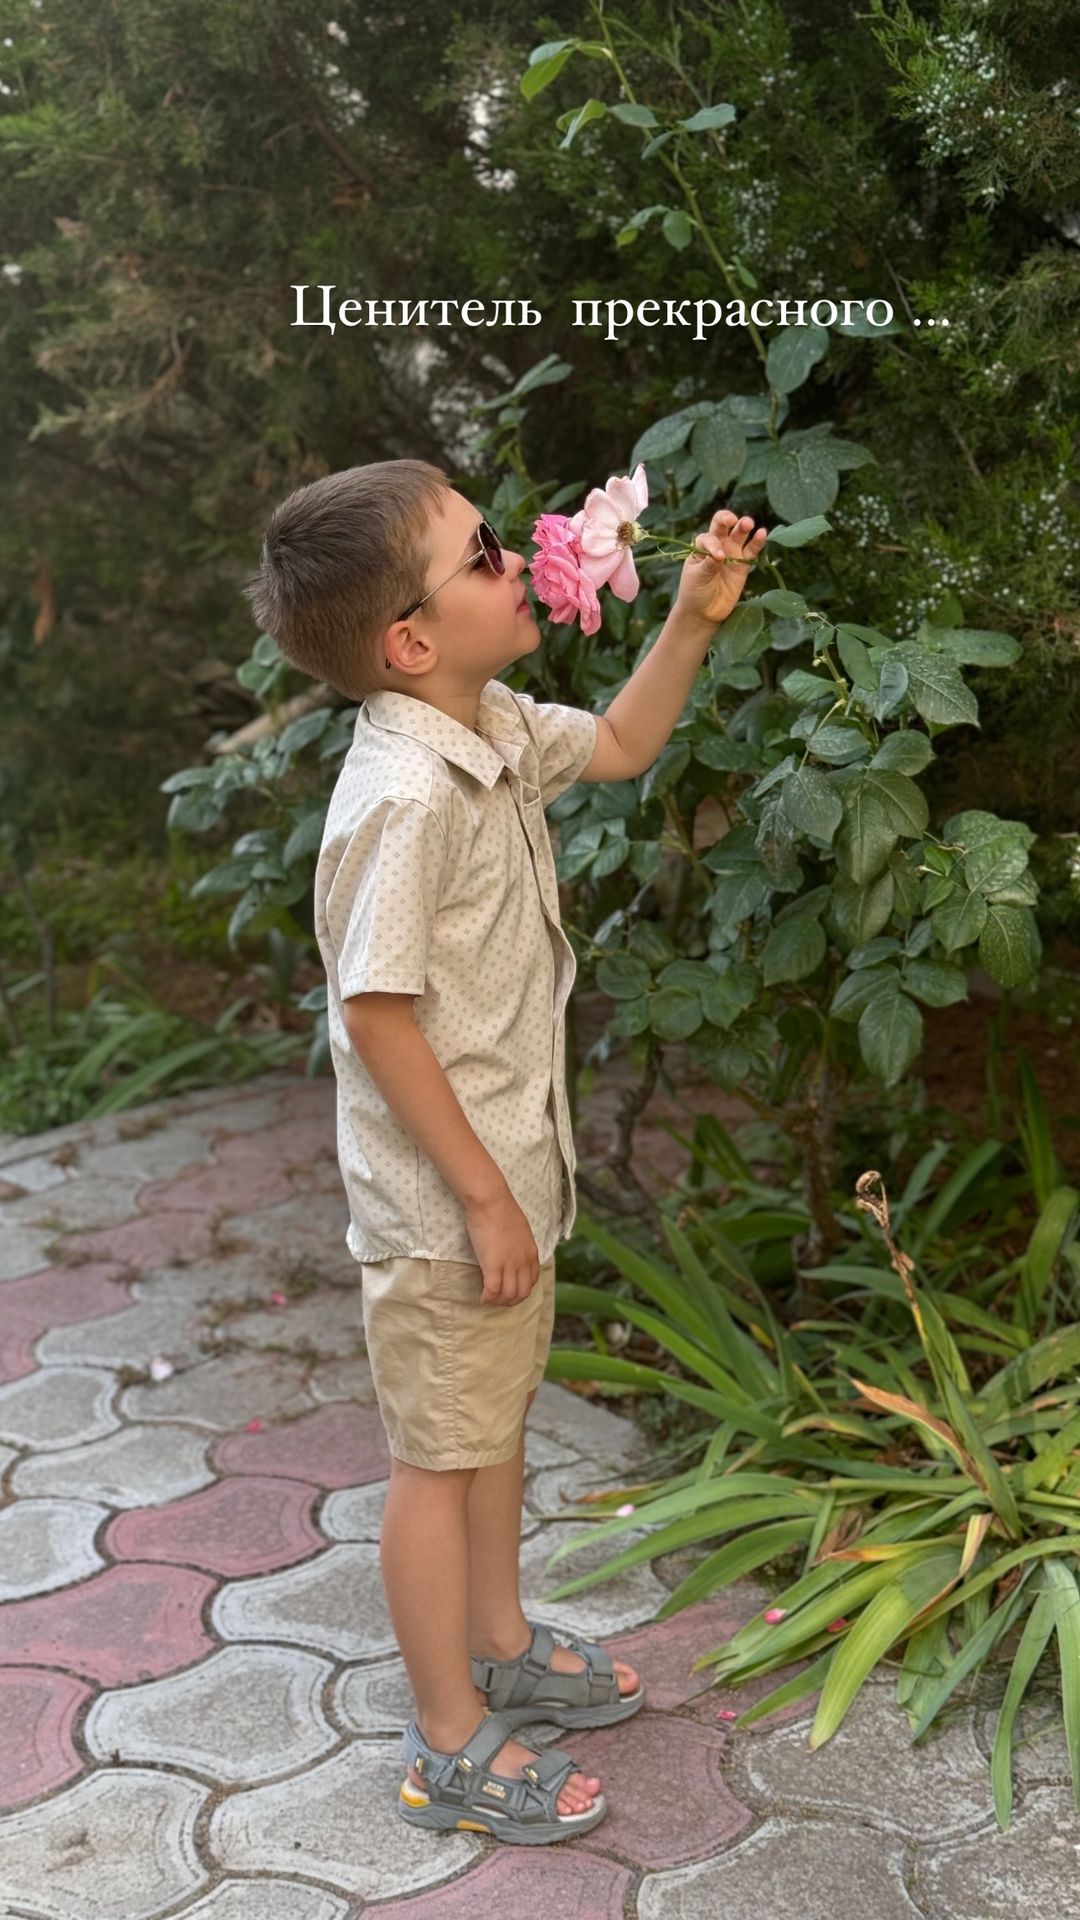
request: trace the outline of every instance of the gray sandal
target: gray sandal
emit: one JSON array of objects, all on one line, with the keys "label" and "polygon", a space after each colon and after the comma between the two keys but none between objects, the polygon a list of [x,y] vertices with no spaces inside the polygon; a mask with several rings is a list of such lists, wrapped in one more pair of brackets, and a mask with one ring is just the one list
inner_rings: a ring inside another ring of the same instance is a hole
[{"label": "gray sandal", "polygon": [[474,1684],[486,1694],[490,1705],[511,1727],[542,1720],[566,1727],[589,1727],[609,1725],[634,1715],[644,1703],[645,1693],[641,1685],[631,1694],[621,1694],[611,1658],[603,1647],[567,1632],[562,1636],[568,1647],[582,1658],[585,1667],[569,1673],[551,1669],[550,1658],[557,1641],[547,1625],[529,1620],[533,1636],[529,1647],[515,1659],[502,1661],[472,1656],[471,1667]]},{"label": "gray sandal", "polygon": [[458,1753],[439,1753],[425,1742],[414,1719],[405,1728],[402,1743],[403,1757],[427,1782],[427,1792],[420,1792],[407,1774],[399,1791],[399,1815],[411,1825],[430,1829],[478,1831],[515,1844],[541,1844],[556,1842],[591,1829],[604,1817],[608,1808],[602,1792],[596,1795],[590,1808],[577,1815],[564,1815],[557,1812],[557,1797],[572,1772],[579,1770],[575,1759],[561,1747],[548,1747],[523,1767],[522,1778],[492,1773],[486,1766],[510,1735],[510,1727],[504,1715],[486,1709],[483,1720]]}]

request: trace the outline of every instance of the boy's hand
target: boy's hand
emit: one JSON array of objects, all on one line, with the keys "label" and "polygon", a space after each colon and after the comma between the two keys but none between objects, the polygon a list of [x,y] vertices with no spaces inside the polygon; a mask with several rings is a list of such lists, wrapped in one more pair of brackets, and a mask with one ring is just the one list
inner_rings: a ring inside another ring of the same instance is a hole
[{"label": "boy's hand", "polygon": [[537,1244],[527,1218],[507,1186],[489,1201],[465,1207],[466,1229],[481,1267],[483,1282],[480,1304],[498,1306],[512,1306],[527,1298],[539,1279],[540,1262]]},{"label": "boy's hand", "polygon": [[[708,530],[695,536],[695,544],[713,558],[690,556],[684,563],[673,610],[712,625],[721,623],[735,607],[749,577],[749,569],[765,545],[767,531],[764,527],[753,532],[754,522],[751,516],[736,517],[730,510],[720,510],[713,516]],[[736,559],[742,564],[730,564]]]}]

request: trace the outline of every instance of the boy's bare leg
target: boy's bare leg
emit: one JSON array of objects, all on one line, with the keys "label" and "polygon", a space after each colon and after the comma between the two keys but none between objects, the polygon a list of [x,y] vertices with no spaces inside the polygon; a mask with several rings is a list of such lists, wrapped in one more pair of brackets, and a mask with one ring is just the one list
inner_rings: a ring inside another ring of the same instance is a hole
[{"label": "boy's bare leg", "polygon": [[[478,1727],[487,1704],[472,1681],[469,1659],[467,1496],[474,1476],[490,1469],[430,1470],[409,1465],[393,1457],[380,1542],[380,1558],[390,1615],[416,1701],[416,1721],[425,1740],[438,1751],[457,1752]],[[574,1772],[558,1795],[557,1810],[568,1814],[587,1810],[599,1788],[599,1780]],[[515,1777],[536,1752],[509,1738],[489,1763],[493,1771]],[[410,1779],[422,1790],[425,1782],[409,1767]],[[520,1480],[515,1541],[520,1523]],[[438,1568],[437,1591],[432,1582],[432,1568]]]},{"label": "boy's bare leg", "polygon": [[[531,1642],[531,1630],[522,1609],[519,1592],[520,1529],[523,1492],[525,1426],[523,1421],[516,1453],[510,1460],[476,1470],[467,1495],[469,1570],[469,1652],[495,1659],[511,1659],[525,1650]],[[584,1663],[579,1655],[558,1645],[552,1652],[552,1666],[557,1672],[581,1670]],[[621,1694],[635,1692],[640,1682],[636,1671],[625,1662],[612,1660]],[[525,1404],[530,1405],[536,1393],[534,1388]]]}]

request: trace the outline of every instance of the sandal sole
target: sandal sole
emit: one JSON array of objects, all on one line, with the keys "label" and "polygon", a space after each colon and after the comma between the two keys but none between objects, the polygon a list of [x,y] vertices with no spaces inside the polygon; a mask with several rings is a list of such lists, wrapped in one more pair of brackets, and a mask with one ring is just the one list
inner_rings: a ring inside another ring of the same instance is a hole
[{"label": "sandal sole", "polygon": [[559,1816],[555,1823],[533,1823],[527,1826],[507,1821],[501,1822],[498,1815],[490,1815],[486,1821],[461,1813],[455,1808],[433,1802],[420,1795],[410,1783],[399,1791],[398,1813],[408,1825],[435,1831],[466,1831],[482,1833],[509,1844],[539,1845],[556,1843],[591,1829],[606,1815],[607,1805],[603,1795],[598,1795],[592,1807],[585,1814],[574,1816]]}]

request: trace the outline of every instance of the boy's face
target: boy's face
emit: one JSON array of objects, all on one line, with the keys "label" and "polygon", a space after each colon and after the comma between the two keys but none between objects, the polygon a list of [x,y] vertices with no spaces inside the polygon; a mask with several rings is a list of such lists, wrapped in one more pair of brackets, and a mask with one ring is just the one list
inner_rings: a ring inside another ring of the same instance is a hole
[{"label": "boy's face", "polygon": [[[458,491],[446,489],[442,514],[434,513],[429,526],[431,553],[423,591],[437,590],[415,613],[390,625],[385,636],[385,655],[391,662],[387,683],[415,682],[415,691],[426,696],[437,688],[447,695],[477,692],[512,661],[539,646],[540,628],[526,596],[526,561],[521,554],[503,547],[505,574],[497,576],[483,556],[477,530],[482,513]],[[477,556],[471,564],[463,564],[469,555]]]}]

